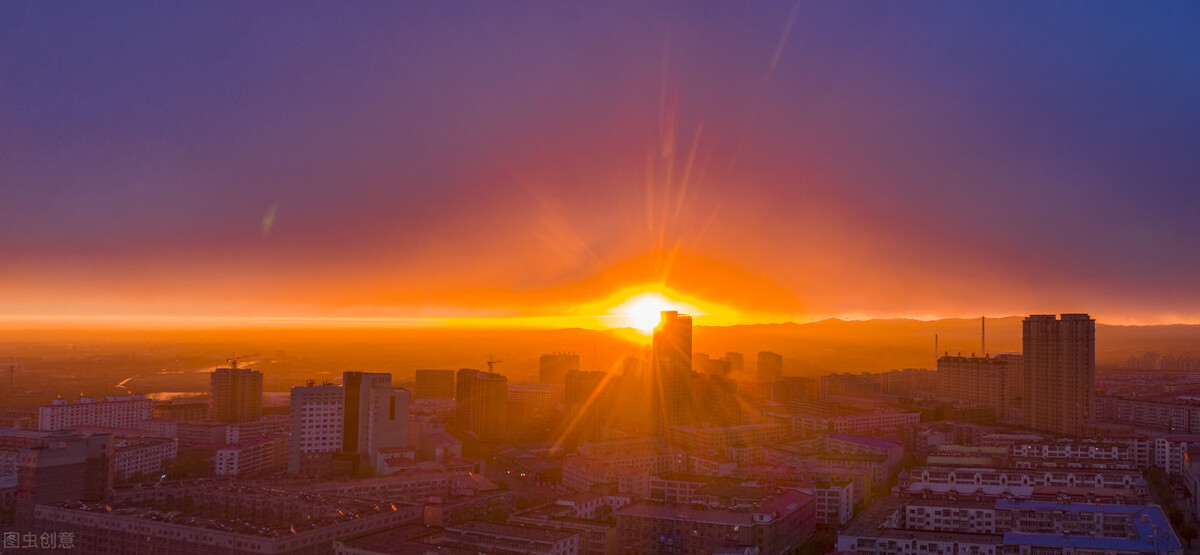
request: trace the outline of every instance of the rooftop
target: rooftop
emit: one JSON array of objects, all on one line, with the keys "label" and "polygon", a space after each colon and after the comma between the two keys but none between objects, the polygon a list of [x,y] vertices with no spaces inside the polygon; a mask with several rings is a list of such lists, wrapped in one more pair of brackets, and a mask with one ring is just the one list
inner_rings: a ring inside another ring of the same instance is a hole
[{"label": "rooftop", "polygon": [[[178,485],[168,488],[184,496],[207,497],[230,496],[251,504],[260,501],[280,500],[298,508],[307,506],[310,510],[307,518],[278,518],[271,521],[250,521],[239,519],[225,519],[201,512],[184,512],[157,506],[151,501],[139,502],[88,503],[71,501],[50,505],[54,509],[95,513],[103,517],[152,520],[160,523],[208,529],[248,535],[276,537],[347,523],[354,520],[396,511],[411,505],[390,503],[355,497],[290,491],[272,488],[248,486],[219,482],[207,484],[186,486]],[[126,490],[131,495],[138,495],[132,490]]]},{"label": "rooftop", "polygon": [[362,536],[336,543],[352,548],[390,555],[421,555],[434,554],[457,555],[477,555],[478,550],[436,545],[420,541],[420,539],[431,535],[440,534],[441,529],[418,524],[409,524],[400,527]]},{"label": "rooftop", "polygon": [[616,513],[618,517],[625,516],[644,517],[692,522],[700,522],[727,525],[754,525],[754,514],[774,514],[776,519],[783,514],[787,514],[813,501],[813,497],[805,493],[794,491],[786,491],[777,497],[767,500],[752,508],[744,509],[717,509],[695,506],[640,502],[623,508]]},{"label": "rooftop", "polygon": [[902,447],[901,443],[896,442],[880,438],[857,436],[843,433],[832,433],[827,436],[833,440],[850,442],[884,449],[890,449]]},{"label": "rooftop", "polygon": [[496,523],[485,521],[474,520],[449,526],[445,529],[458,531],[507,537],[513,537],[533,541],[559,542],[577,534],[572,532]]}]

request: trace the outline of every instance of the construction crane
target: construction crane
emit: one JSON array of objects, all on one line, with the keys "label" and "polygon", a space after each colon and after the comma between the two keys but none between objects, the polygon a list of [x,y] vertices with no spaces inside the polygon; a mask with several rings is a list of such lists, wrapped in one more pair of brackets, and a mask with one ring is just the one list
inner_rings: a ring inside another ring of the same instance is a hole
[{"label": "construction crane", "polygon": [[490,373],[494,372],[494,364],[502,363],[505,361],[499,360],[495,360],[493,356],[489,354],[489,358],[487,362],[489,374]]},{"label": "construction crane", "polygon": [[[251,354],[253,355],[234,356],[230,358],[226,359],[229,364],[231,369],[237,369],[238,360],[246,358],[250,358],[258,356],[258,354]],[[234,354],[236,355],[236,351]]]}]

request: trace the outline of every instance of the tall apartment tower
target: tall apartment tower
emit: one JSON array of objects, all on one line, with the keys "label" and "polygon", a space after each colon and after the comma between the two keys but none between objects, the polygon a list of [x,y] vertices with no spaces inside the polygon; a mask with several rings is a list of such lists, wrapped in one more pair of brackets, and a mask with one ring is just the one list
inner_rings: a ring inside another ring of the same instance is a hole
[{"label": "tall apartment tower", "polygon": [[782,355],[768,351],[758,352],[757,361],[757,367],[758,381],[764,383],[773,383],[781,380],[783,375],[783,359]]},{"label": "tall apartment tower", "polygon": [[456,411],[459,429],[465,432],[472,433],[482,439],[495,439],[503,436],[507,430],[508,398],[507,378],[500,374],[469,369],[460,369],[457,374],[456,395]]},{"label": "tall apartment tower", "polygon": [[250,422],[261,419],[262,411],[263,374],[250,368],[239,368],[235,359],[228,368],[217,368],[210,376],[212,404],[210,419],[226,423]]},{"label": "tall apartment tower", "polygon": [[943,398],[993,409],[997,418],[1005,418],[1005,401],[1011,394],[1008,390],[1009,386],[1008,360],[998,357],[976,356],[947,356],[939,357],[937,362],[936,387],[937,394]]},{"label": "tall apartment tower", "polygon": [[329,472],[333,455],[341,450],[344,420],[344,405],[343,388],[336,384],[325,384],[317,385],[310,382],[310,385],[293,387],[290,396],[290,428],[288,470],[289,474],[323,474]]},{"label": "tall apartment tower", "polygon": [[407,420],[410,395],[406,389],[392,387],[391,373],[344,372],[343,377],[343,397],[344,401],[342,446],[340,458],[349,461],[355,474],[366,474],[361,470],[369,466],[379,472],[378,466],[382,463],[380,455],[387,450],[407,446]]},{"label": "tall apartment tower", "polygon": [[725,353],[724,360],[728,361],[731,373],[735,375],[740,375],[744,370],[744,355],[739,352],[731,352],[733,351]]},{"label": "tall apartment tower", "polygon": [[605,372],[597,371],[569,371],[565,377],[565,388],[564,397],[565,419],[581,436],[589,439],[599,437],[604,427],[608,422],[612,412],[616,379]]},{"label": "tall apartment tower", "polygon": [[16,490],[14,496],[17,526],[29,526],[32,522],[34,507],[39,504],[54,504],[67,500],[98,501],[104,499],[112,489],[114,448],[112,435],[105,433],[88,436],[68,431],[56,431],[47,437],[46,445],[21,449],[16,454]]},{"label": "tall apartment tower", "polygon": [[1086,424],[1092,419],[1095,375],[1095,321],[1086,314],[1062,314],[1060,319],[1050,315],[1031,315],[1023,323],[1024,387],[1023,415],[1027,427],[1061,435],[1078,436],[1083,434]]},{"label": "tall apartment tower", "polygon": [[418,369],[415,374],[415,383],[413,395],[413,399],[428,398],[436,398],[453,399],[455,394],[455,372],[451,370],[431,369]]},{"label": "tall apartment tower", "polygon": [[539,381],[543,383],[550,383],[563,385],[566,373],[573,370],[580,371],[580,356],[573,353],[550,353],[541,355],[539,359]]},{"label": "tall apartment tower", "polygon": [[651,409],[650,422],[653,431],[660,432],[671,426],[692,424],[693,398],[691,384],[693,380],[692,361],[692,318],[688,315],[682,315],[675,311],[662,311],[659,325],[654,331],[652,341]]}]

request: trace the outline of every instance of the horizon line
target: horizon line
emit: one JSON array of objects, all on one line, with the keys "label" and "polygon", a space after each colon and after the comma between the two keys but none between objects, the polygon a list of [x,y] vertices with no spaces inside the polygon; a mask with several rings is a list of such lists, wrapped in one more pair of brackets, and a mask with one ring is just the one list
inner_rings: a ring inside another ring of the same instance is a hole
[{"label": "horizon line", "polygon": [[[310,329],[333,328],[356,329],[412,329],[429,330],[480,329],[543,331],[578,329],[598,331],[634,329],[629,326],[605,326],[600,322],[615,315],[579,316],[473,316],[443,317],[255,316],[77,315],[0,315],[0,329],[11,331],[43,331],[77,329],[161,329],[168,330],[231,329]],[[1027,315],[1013,314],[1000,316],[874,315],[854,313],[820,316],[804,319],[761,320],[718,324],[698,323],[695,327],[721,328],[742,326],[803,325],[834,321],[846,323],[897,320],[928,323],[950,320],[961,320],[1023,318]],[[1114,326],[1149,326],[1200,325],[1200,321],[1129,319],[1101,320],[1093,316],[1099,324]],[[1063,313],[1042,312],[1040,314],[1067,314]]]}]

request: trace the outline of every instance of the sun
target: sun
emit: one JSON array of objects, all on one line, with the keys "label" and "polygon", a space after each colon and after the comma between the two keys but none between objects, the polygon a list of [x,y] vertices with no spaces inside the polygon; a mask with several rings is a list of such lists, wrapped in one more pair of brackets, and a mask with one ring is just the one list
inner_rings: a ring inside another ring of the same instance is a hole
[{"label": "sun", "polygon": [[631,297],[621,304],[610,310],[610,314],[619,317],[626,326],[634,328],[646,333],[651,333],[661,320],[661,311],[677,311],[690,314],[699,314],[700,310],[691,305],[670,299],[658,292],[645,292]]}]

